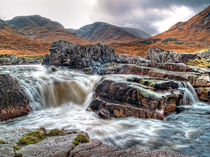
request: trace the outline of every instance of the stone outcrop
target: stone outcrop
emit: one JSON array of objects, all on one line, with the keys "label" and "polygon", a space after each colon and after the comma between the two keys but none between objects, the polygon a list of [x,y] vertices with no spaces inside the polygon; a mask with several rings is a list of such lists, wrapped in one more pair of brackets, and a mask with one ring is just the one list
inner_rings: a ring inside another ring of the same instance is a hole
[{"label": "stone outcrop", "polygon": [[145,58],[150,60],[154,63],[186,63],[190,60],[193,60],[197,58],[197,59],[201,59],[201,57],[208,58],[209,58],[210,54],[210,53],[181,53],[165,50],[163,50],[159,48],[150,48],[152,49],[148,49],[147,53],[145,57]]},{"label": "stone outcrop", "polygon": [[12,54],[6,54],[4,55],[0,55],[0,65],[15,65],[22,64],[26,64],[26,61],[24,57],[17,57],[16,55]]},{"label": "stone outcrop", "polygon": [[130,78],[114,81],[115,79],[111,80],[109,79],[105,79],[100,82],[96,88],[95,93],[95,98],[90,105],[90,109],[96,112],[100,116],[105,119],[113,117],[119,118],[133,116],[139,118],[151,118],[164,120],[165,116],[171,113],[176,111],[176,107],[182,105],[183,91],[178,90],[179,84],[175,81],[166,81],[162,80],[136,77],[132,77]]},{"label": "stone outcrop", "polygon": [[0,121],[6,120],[17,117],[25,115],[29,113],[30,111],[29,99],[24,90],[19,84],[16,79],[12,78],[10,75],[6,74],[0,74]]},{"label": "stone outcrop", "polygon": [[59,41],[53,43],[50,48],[50,55],[46,55],[43,61],[43,64],[47,65],[66,66],[76,68],[83,68],[91,66],[95,66],[109,62],[113,62],[115,61],[117,56],[114,52],[114,49],[105,45],[98,44],[94,45],[89,45],[85,46],[79,45],[74,45],[71,43],[64,41]]},{"label": "stone outcrop", "polygon": [[[52,44],[49,55],[46,55],[43,64],[49,65],[64,66],[79,69],[88,74],[96,74],[105,76],[110,74],[139,75],[144,78],[142,79],[132,76],[130,79],[120,80],[121,76],[114,79],[107,79],[105,78],[97,85],[94,99],[91,103],[90,108],[103,118],[118,117],[116,118],[132,116],[140,118],[147,118],[164,119],[166,115],[176,111],[177,106],[184,104],[182,98],[184,93],[178,88],[179,84],[177,81],[182,82],[189,82],[192,86],[197,88],[196,92],[198,93],[200,100],[208,102],[209,98],[207,90],[202,90],[210,87],[209,75],[206,71],[198,69],[194,67],[186,65],[185,63],[192,59],[199,59],[202,57],[208,57],[209,53],[178,53],[157,48],[149,49],[145,58],[137,57],[139,56],[123,55],[117,55],[114,50],[110,47],[101,44],[83,46],[77,45],[62,41],[60,41]],[[185,103],[189,104],[191,103],[185,102]]]},{"label": "stone outcrop", "polygon": [[14,65],[29,64],[40,64],[42,61],[43,57],[41,56],[29,56],[19,57],[13,54],[0,54],[0,65]]}]

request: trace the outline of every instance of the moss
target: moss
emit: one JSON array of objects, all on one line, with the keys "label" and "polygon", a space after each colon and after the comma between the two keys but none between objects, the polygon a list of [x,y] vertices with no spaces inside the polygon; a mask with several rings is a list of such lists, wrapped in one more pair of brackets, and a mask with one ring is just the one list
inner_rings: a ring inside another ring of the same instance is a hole
[{"label": "moss", "polygon": [[8,144],[8,143],[2,140],[0,140],[0,144]]},{"label": "moss", "polygon": [[15,157],[21,157],[24,156],[20,153],[17,153],[15,152],[22,148],[22,146],[15,145],[17,146],[13,146],[14,151],[15,153]]},{"label": "moss", "polygon": [[54,136],[65,135],[65,133],[63,129],[62,130],[56,129],[50,130],[48,133],[45,128],[41,128],[39,129],[34,131],[27,134],[26,134],[20,138],[17,144],[19,145],[15,146],[17,148],[21,147],[26,145],[33,144],[37,143],[43,140],[48,137]]},{"label": "moss", "polygon": [[197,58],[193,60],[189,60],[186,64],[191,66],[195,66],[199,68],[209,68],[210,64],[209,60],[208,62],[205,58],[197,59]]},{"label": "moss", "polygon": [[50,131],[46,134],[49,136],[53,136],[64,135],[64,133],[65,135],[64,130],[54,129]]},{"label": "moss", "polygon": [[22,146],[21,146],[15,145],[17,146],[13,146],[15,152],[22,148]]},{"label": "moss", "polygon": [[89,138],[85,135],[81,133],[82,134],[78,134],[73,143],[75,145],[79,145],[81,143],[88,143],[89,142]]},{"label": "moss", "polygon": [[34,144],[39,142],[46,138],[45,134],[44,132],[40,130],[36,130],[36,131],[31,132],[25,135],[20,139],[19,138],[18,144],[25,145]]}]

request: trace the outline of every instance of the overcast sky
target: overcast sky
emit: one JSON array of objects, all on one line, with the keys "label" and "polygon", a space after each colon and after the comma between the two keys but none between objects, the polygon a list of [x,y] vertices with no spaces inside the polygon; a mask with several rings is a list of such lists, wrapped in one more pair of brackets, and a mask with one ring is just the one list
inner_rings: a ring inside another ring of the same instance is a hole
[{"label": "overcast sky", "polygon": [[63,25],[67,28],[79,28],[82,26],[98,21],[106,22],[120,26],[124,26],[137,28],[145,31],[153,35],[161,32],[166,30],[174,24],[180,21],[185,21],[187,20],[205,8],[210,4],[210,0],[0,0],[0,18],[7,20],[12,18],[16,16],[27,15],[32,15],[37,14],[51,19],[57,21]]}]

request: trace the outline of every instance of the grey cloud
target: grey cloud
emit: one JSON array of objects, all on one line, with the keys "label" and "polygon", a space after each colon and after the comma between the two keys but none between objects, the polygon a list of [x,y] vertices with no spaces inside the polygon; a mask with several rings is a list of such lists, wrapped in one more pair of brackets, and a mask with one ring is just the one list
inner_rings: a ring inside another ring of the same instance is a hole
[{"label": "grey cloud", "polygon": [[[200,11],[206,7],[210,4],[210,0],[98,0],[97,3],[97,7],[100,15],[105,16],[106,14],[107,19],[103,19],[111,23],[123,26],[124,25],[129,25],[143,30],[151,34],[154,34],[159,33],[157,28],[154,26],[154,22],[157,22],[166,18],[167,18],[167,12],[162,13],[161,10],[166,10],[170,11],[173,6],[175,6],[179,7],[183,6],[187,7],[191,9],[196,13]],[[156,12],[154,13],[153,11],[158,9],[161,12]],[[139,15],[139,13],[140,12],[143,14]]]}]

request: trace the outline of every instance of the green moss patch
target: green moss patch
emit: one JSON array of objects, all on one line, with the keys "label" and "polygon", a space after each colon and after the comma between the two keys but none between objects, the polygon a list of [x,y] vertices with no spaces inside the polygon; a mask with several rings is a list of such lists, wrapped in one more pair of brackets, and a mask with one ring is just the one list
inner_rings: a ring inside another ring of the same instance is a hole
[{"label": "green moss patch", "polygon": [[82,134],[78,134],[73,143],[75,145],[79,145],[81,143],[88,143],[89,142],[89,138],[84,134],[80,133]]},{"label": "green moss patch", "polygon": [[208,61],[204,58],[198,59],[196,57],[196,59],[188,61],[186,64],[191,66],[195,66],[201,68],[210,68],[210,61]]},{"label": "green moss patch", "polygon": [[26,145],[33,144],[37,143],[48,137],[54,136],[65,135],[64,130],[55,129],[51,130],[48,132],[43,128],[36,130],[27,134],[26,134],[19,139],[17,147],[18,146],[22,146]]}]

